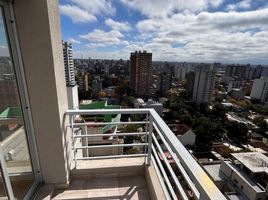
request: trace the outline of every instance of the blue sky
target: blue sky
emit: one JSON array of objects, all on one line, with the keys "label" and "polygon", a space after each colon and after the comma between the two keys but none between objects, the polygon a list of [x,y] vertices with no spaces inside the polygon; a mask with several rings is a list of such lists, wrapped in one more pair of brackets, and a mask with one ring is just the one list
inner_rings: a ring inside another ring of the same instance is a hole
[{"label": "blue sky", "polygon": [[268,44],[268,24],[268,4],[267,0],[89,0],[60,0],[60,8],[63,39],[72,42],[73,45],[74,57],[81,58],[97,58],[120,59],[118,58],[128,59],[130,52],[137,50],[146,50],[153,53],[153,60],[207,62],[241,63],[264,64],[268,64]]},{"label": "blue sky", "polygon": [[[87,58],[128,59],[131,52],[137,50],[146,50],[153,53],[153,60],[172,61],[212,62],[237,63],[268,64],[268,0],[59,0],[59,7],[63,40],[70,41],[73,45],[74,58]],[[6,48],[4,43],[0,38],[0,54],[4,52]],[[0,33],[3,32],[0,27]]]}]

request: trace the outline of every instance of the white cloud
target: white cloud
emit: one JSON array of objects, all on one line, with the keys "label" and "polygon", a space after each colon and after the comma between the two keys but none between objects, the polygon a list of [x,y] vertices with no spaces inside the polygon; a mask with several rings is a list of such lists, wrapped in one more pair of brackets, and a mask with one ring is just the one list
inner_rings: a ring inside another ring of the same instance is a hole
[{"label": "white cloud", "polygon": [[102,43],[89,43],[91,44],[86,44],[85,46],[90,48],[94,48],[105,47],[106,45]]},{"label": "white cloud", "polygon": [[140,11],[142,14],[151,17],[163,17],[170,16],[181,11],[186,12],[197,12],[205,10],[210,7],[214,7],[214,8],[219,6],[225,1],[223,0],[145,0],[121,0],[122,3],[130,8]]},{"label": "white cloud", "polygon": [[73,38],[69,38],[68,41],[73,44],[81,44],[81,42],[80,41]]},{"label": "white cloud", "polygon": [[148,32],[152,32],[156,33],[163,32],[169,32],[169,35],[174,35],[179,36],[195,32],[196,33],[201,34],[204,32],[219,30],[234,31],[232,30],[242,31],[246,29],[258,28],[263,29],[267,29],[268,27],[267,21],[268,15],[268,9],[264,9],[260,10],[243,12],[216,12],[214,13],[202,12],[196,15],[190,14],[182,15],[184,14],[179,14],[175,15],[170,18],[156,19],[149,19],[140,21],[136,24],[138,29],[141,33]]},{"label": "white cloud", "polygon": [[117,45],[121,44],[125,42],[122,38],[125,36],[120,32],[116,30],[112,30],[108,32],[106,32],[102,30],[98,29],[94,29],[93,31],[89,33],[84,35],[80,35],[79,37],[85,39],[86,39],[92,42],[97,43],[101,43],[107,45]]},{"label": "white cloud", "polygon": [[105,20],[105,24],[111,28],[112,29],[122,31],[127,31],[131,30],[131,26],[130,24],[126,22],[122,22],[114,21],[114,20],[110,18]]},{"label": "white cloud", "polygon": [[198,14],[177,14],[167,18],[156,19],[154,18],[143,20],[137,23],[137,29],[143,34],[149,34],[153,35],[152,40],[147,40],[145,45],[143,45],[143,49],[148,50],[153,52],[153,58],[156,60],[162,60],[208,62],[220,61],[225,62],[237,62],[246,63],[251,61],[257,63],[268,63],[267,51],[268,53],[268,47],[264,44],[268,43],[268,26],[267,22],[268,14],[268,9],[263,9],[261,10],[242,12],[216,12],[214,13],[202,12]]},{"label": "white cloud", "polygon": [[215,0],[213,1],[214,0],[210,1],[210,5],[215,8],[216,8],[223,4],[224,0]]},{"label": "white cloud", "polygon": [[240,9],[246,10],[251,8],[251,6],[252,0],[243,0],[235,4],[231,4],[227,5],[227,10],[232,11],[234,11]]},{"label": "white cloud", "polygon": [[260,10],[244,12],[233,12],[223,13],[225,12],[209,13],[205,12],[201,13],[197,16],[196,25],[198,24],[202,26],[202,25],[206,25],[208,27],[213,27],[219,29],[227,29],[231,28],[236,30],[239,29],[244,30],[242,29],[259,28],[267,28],[268,24],[267,25],[268,13],[268,9],[264,9]]},{"label": "white cloud", "polygon": [[123,58],[124,59],[128,59],[129,57],[129,52],[119,51],[113,51],[115,50],[108,51],[104,51],[100,52],[95,49],[93,49],[89,51],[75,51],[74,53],[74,57],[77,58],[87,58],[89,57],[97,59],[119,59]]},{"label": "white cloud", "polygon": [[70,17],[73,23],[86,23],[90,22],[97,21],[96,17],[95,16],[80,8],[76,6],[67,4],[65,5],[61,5],[59,6],[60,10],[60,12],[62,15],[66,15],[66,16]]},{"label": "white cloud", "polygon": [[[110,27],[112,31],[107,31],[95,29],[87,34],[80,35],[81,42],[87,40],[86,48],[74,52],[74,56],[94,57],[95,58],[128,59],[130,52],[137,50],[146,50],[153,53],[153,60],[182,61],[205,62],[211,62],[218,61],[226,63],[231,63],[235,62],[244,63],[268,63],[268,59],[267,55],[268,49],[268,31],[268,8],[259,8],[258,10],[238,12],[238,5],[234,4],[232,11],[226,12],[207,12],[208,8],[216,8],[223,4],[225,0],[202,0],[198,1],[194,0],[145,0],[121,0],[121,2],[129,8],[137,10],[148,18],[137,22],[136,26],[129,24],[124,21],[116,21],[109,17],[105,21],[106,26]],[[240,9],[248,10],[254,3],[248,0],[244,0],[239,2]],[[126,41],[125,36],[121,33],[125,33],[126,38],[131,38],[132,41]],[[104,15],[107,15],[114,12],[108,12]],[[73,2],[79,1],[77,0],[70,0]],[[96,50],[101,47],[101,51]]]},{"label": "white cloud", "polygon": [[4,45],[0,45],[1,50],[2,49],[5,49],[7,47]]},{"label": "white cloud", "polygon": [[101,14],[102,15],[114,15],[116,12],[116,8],[112,5],[111,1],[107,0],[71,0],[71,2],[81,8],[82,8],[90,13],[90,14],[97,15]]}]

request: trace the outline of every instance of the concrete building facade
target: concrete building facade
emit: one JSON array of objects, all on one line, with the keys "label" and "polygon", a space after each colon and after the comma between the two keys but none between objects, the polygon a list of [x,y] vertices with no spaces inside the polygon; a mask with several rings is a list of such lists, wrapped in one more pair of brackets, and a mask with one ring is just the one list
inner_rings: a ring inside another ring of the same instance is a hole
[{"label": "concrete building facade", "polygon": [[64,41],[62,42],[63,52],[64,61],[65,71],[66,85],[68,86],[72,86],[76,85],[75,78],[75,73],[73,59],[72,52],[72,48],[71,43],[65,42]]},{"label": "concrete building facade", "polygon": [[209,103],[212,101],[213,97],[213,93],[215,82],[215,72],[212,65],[200,65],[196,67],[195,72],[194,86],[193,87],[192,101],[199,105],[199,104],[204,103]]},{"label": "concrete building facade", "polygon": [[17,106],[20,104],[16,80],[14,79],[14,75],[12,76],[4,76],[3,79],[0,79],[0,112],[4,109],[10,106]]},{"label": "concrete building facade", "polygon": [[72,52],[72,48],[71,43],[66,42],[62,42],[63,49],[63,53],[65,72],[65,76],[67,89],[68,101],[68,105],[69,109],[78,109],[79,105],[78,94],[78,88],[77,84],[75,80],[75,72],[73,59]]},{"label": "concrete building facade", "polygon": [[152,53],[147,53],[146,51],[140,52],[142,51],[136,52],[130,54],[130,87],[134,92],[136,94],[140,96],[149,96],[150,92],[151,83],[152,77]]},{"label": "concrete building facade", "polygon": [[250,96],[253,99],[260,100],[260,102],[268,102],[268,78],[263,77],[259,79],[255,79],[253,84]]}]

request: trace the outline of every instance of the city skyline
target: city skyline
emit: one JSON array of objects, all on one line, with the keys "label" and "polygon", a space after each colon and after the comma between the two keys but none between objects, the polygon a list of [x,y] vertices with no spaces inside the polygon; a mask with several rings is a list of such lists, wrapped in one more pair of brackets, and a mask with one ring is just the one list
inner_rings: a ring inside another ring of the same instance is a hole
[{"label": "city skyline", "polygon": [[153,53],[153,61],[206,62],[239,63],[261,64],[268,65],[268,60],[267,56],[268,48],[264,44],[268,42],[268,28],[266,20],[268,17],[268,5],[266,1],[262,0],[257,1],[247,0],[240,1],[222,0],[213,1],[209,0],[201,0],[197,2],[187,1],[158,1],[153,4],[151,0],[145,2],[137,0],[127,1],[123,0],[117,1],[110,1],[104,0],[96,1],[70,0],[72,1],[61,0],[60,3],[62,34],[63,39],[72,43],[74,51],[74,58],[119,59],[129,59],[129,53],[138,50],[146,50]]}]

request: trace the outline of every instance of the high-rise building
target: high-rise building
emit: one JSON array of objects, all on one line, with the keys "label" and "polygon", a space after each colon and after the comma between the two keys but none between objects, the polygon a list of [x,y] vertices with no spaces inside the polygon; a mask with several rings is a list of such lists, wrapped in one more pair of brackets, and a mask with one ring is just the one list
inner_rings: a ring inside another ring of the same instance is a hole
[{"label": "high-rise building", "polygon": [[175,77],[180,81],[184,80],[186,78],[187,70],[187,66],[184,62],[184,64],[177,65],[175,68]]},{"label": "high-rise building", "polygon": [[161,94],[162,94],[166,91],[170,89],[172,84],[173,68],[172,66],[167,63],[165,63],[162,69],[160,76],[160,88]]},{"label": "high-rise building", "polygon": [[191,96],[193,93],[194,84],[195,78],[195,73],[192,71],[190,71],[190,72],[186,74],[186,84],[185,88],[189,93]]},{"label": "high-rise building", "polygon": [[12,69],[12,62],[9,57],[6,57],[0,56],[0,66],[1,64],[0,73],[0,79],[4,79],[4,75],[7,74],[12,74],[14,73]]},{"label": "high-rise building", "polygon": [[18,93],[17,84],[13,74],[4,74],[2,80],[0,77],[0,112],[7,108],[7,107],[14,106],[18,106],[20,105],[19,101],[19,97]]},{"label": "high-rise building", "polygon": [[204,103],[209,103],[211,102],[213,97],[213,93],[215,82],[215,71],[212,65],[206,65],[202,64],[202,65],[197,66],[195,70],[195,77],[193,91],[192,98],[193,102],[194,102],[199,105],[199,104]]},{"label": "high-rise building", "polygon": [[226,65],[225,72],[225,76],[227,77],[231,77],[241,80],[248,80],[250,77],[251,66],[249,65],[228,65],[227,67]]},{"label": "high-rise building", "polygon": [[63,53],[64,60],[65,74],[66,83],[67,89],[68,101],[68,105],[70,109],[78,109],[78,103],[79,105],[78,98],[78,87],[75,80],[75,74],[73,58],[72,53],[72,48],[71,43],[66,42],[62,41]]},{"label": "high-rise building", "polygon": [[250,96],[251,96],[252,99],[256,99],[261,101],[262,102],[268,102],[268,78],[264,77],[259,78],[261,79],[255,79],[253,85]]},{"label": "high-rise building", "polygon": [[134,53],[131,53],[130,58],[130,87],[137,95],[142,96],[148,96],[150,95],[150,91],[152,76],[152,53],[148,53],[145,51],[141,52],[140,50],[139,52],[135,51]]},{"label": "high-rise building", "polygon": [[268,67],[262,67],[261,73],[261,77],[268,77]]},{"label": "high-rise building", "polygon": [[75,78],[75,73],[73,59],[72,52],[72,48],[71,43],[65,42],[63,41],[62,43],[63,49],[64,63],[65,69],[66,85],[68,86],[72,86],[76,85]]},{"label": "high-rise building", "polygon": [[93,80],[91,85],[92,95],[93,98],[98,98],[99,93],[102,89],[102,83],[100,79],[100,77],[95,77],[94,80]]}]

